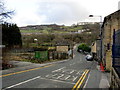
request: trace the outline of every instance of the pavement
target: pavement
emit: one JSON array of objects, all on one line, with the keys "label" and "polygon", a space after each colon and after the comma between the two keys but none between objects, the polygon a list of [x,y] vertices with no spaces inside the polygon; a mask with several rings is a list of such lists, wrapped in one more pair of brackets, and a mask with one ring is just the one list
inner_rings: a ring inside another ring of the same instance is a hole
[{"label": "pavement", "polygon": [[[109,88],[110,86],[109,81],[110,81],[108,77],[108,74],[106,73],[102,73],[102,75],[99,87],[102,88]],[[109,75],[109,77],[110,77],[110,76]]]},{"label": "pavement", "polygon": [[109,88],[110,86],[110,72],[101,71],[100,69],[100,65],[97,65],[98,72],[99,70],[101,73],[101,78],[99,86],[99,88]]},{"label": "pavement", "polygon": [[64,60],[60,61],[57,61],[45,63],[40,64],[28,62],[20,61],[10,61],[9,63],[15,66],[14,68],[4,69],[6,70],[1,70],[0,73],[8,74],[9,73],[13,73],[19,71],[30,69],[44,66],[57,63],[61,63],[66,61],[68,60]]}]

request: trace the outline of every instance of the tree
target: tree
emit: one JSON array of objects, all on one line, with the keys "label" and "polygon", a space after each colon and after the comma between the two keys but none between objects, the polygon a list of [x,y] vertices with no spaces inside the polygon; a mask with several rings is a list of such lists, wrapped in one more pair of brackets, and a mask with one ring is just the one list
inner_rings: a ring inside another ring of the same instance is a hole
[{"label": "tree", "polygon": [[2,69],[8,68],[13,66],[10,64],[9,63],[10,57],[9,59],[10,53],[11,52],[9,52],[12,46],[13,47],[16,45],[22,46],[21,34],[19,29],[16,24],[13,24],[5,23],[5,20],[7,20],[7,18],[11,18],[11,14],[12,15],[14,11],[7,11],[4,5],[4,4],[3,0],[0,0],[0,28],[2,25],[2,29],[0,29],[0,31],[2,34],[3,35],[0,34],[0,39],[2,36],[2,43],[0,43],[1,44],[7,46],[4,48],[2,48]]},{"label": "tree", "polygon": [[13,24],[6,23],[2,24],[2,44],[5,45],[5,48],[2,48],[2,69],[9,68],[13,66],[10,64],[9,65],[10,58],[9,58],[11,55],[10,51],[12,47],[13,48],[15,46],[22,46],[22,42],[21,35],[20,31],[16,24]]},{"label": "tree", "polygon": [[3,23],[6,18],[11,18],[11,15],[15,12],[13,11],[7,11],[4,5],[4,2],[1,0],[0,1],[0,24]]},{"label": "tree", "polygon": [[81,50],[86,52],[90,52],[91,50],[91,48],[87,45],[84,43],[83,43],[78,46],[78,50]]},{"label": "tree", "polygon": [[2,41],[3,45],[7,45],[5,46],[10,48],[15,46],[16,45],[22,46],[22,42],[21,35],[20,31],[16,24],[13,24],[6,23],[2,24]]}]

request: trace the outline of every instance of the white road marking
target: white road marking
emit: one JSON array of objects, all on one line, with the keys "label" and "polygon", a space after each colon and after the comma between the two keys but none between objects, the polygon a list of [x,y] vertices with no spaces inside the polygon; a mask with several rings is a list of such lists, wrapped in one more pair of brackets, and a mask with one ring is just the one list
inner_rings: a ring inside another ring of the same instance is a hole
[{"label": "white road marking", "polygon": [[63,68],[60,68],[56,70],[52,71],[53,72],[57,72],[65,68],[66,67],[61,67]]},{"label": "white road marking", "polygon": [[66,80],[70,77],[72,76],[68,75],[69,76],[64,79]]},{"label": "white road marking", "polygon": [[57,82],[66,83],[75,85],[74,84],[76,83],[67,82],[58,80],[50,79],[42,78],[42,77],[39,79],[49,80]]},{"label": "white road marking", "polygon": [[83,71],[79,71],[75,74],[79,75],[82,75]]},{"label": "white road marking", "polygon": [[88,82],[90,76],[90,72],[85,83],[83,87],[84,88],[86,88],[86,86]]},{"label": "white road marking", "polygon": [[58,74],[55,74],[51,76],[53,76],[53,77],[57,75]]},{"label": "white road marking", "polygon": [[64,76],[64,74],[62,74],[55,79],[58,79]]},{"label": "white road marking", "polygon": [[80,74],[80,71],[79,71],[75,74]]},{"label": "white road marking", "polygon": [[72,64],[69,65],[71,66],[75,64],[76,63],[72,63]]},{"label": "white road marking", "polygon": [[78,76],[74,77],[73,75],[74,79],[71,81],[75,81],[76,80]]},{"label": "white road marking", "polygon": [[44,77],[49,77],[51,75],[47,75]]},{"label": "white road marking", "polygon": [[73,70],[69,73],[71,74],[76,70]]},{"label": "white road marking", "polygon": [[40,78],[42,76],[37,76],[37,77],[24,81],[14,85],[10,86],[4,89],[14,88],[12,87],[18,86],[25,83],[29,82],[36,79]]},{"label": "white road marking", "polygon": [[62,73],[66,72],[64,71],[63,69]]}]

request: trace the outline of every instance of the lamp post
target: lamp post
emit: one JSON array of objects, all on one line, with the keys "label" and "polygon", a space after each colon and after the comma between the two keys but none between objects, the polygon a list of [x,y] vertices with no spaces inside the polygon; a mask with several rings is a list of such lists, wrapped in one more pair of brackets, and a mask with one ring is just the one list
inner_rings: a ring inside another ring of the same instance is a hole
[{"label": "lamp post", "polygon": [[102,62],[102,28],[101,30],[102,22],[102,16],[100,15],[89,15],[89,17],[99,17],[100,19],[100,28],[99,26],[100,34],[100,61],[97,63],[101,64],[99,63]]}]

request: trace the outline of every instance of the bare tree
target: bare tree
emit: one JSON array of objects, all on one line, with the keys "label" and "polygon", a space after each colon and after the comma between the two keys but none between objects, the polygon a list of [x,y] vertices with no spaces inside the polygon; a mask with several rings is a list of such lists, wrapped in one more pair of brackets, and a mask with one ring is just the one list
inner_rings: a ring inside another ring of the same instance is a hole
[{"label": "bare tree", "polygon": [[[5,34],[7,37],[6,32],[3,36],[3,31],[5,32],[7,30],[3,30],[3,24],[4,22],[4,26],[5,25],[4,21],[5,23],[7,19],[12,17],[10,16],[12,15],[14,11],[8,10],[7,11],[4,4],[4,0],[0,0],[0,26],[1,24],[2,28],[0,28],[0,33],[1,31],[0,37],[0,41],[2,41],[3,37],[5,37]],[[8,68],[11,67],[11,64],[9,64],[9,60],[10,52],[9,54],[10,49],[5,47],[5,48],[0,49],[3,51],[1,51],[0,52],[2,52],[2,63],[0,63],[1,66],[2,64],[2,69]],[[1,42],[0,45],[2,45],[3,42]],[[11,31],[10,29],[9,31]],[[7,27],[7,29],[8,29],[8,28]],[[0,57],[1,57],[1,56],[0,55]]]},{"label": "bare tree", "polygon": [[15,12],[13,11],[7,11],[5,7],[4,2],[1,0],[0,1],[0,23],[3,23],[6,18],[11,18],[11,15]]}]

